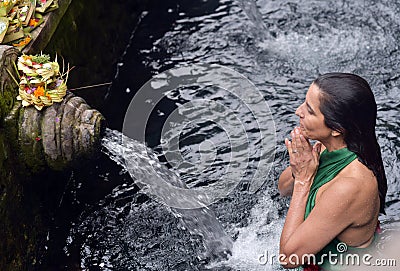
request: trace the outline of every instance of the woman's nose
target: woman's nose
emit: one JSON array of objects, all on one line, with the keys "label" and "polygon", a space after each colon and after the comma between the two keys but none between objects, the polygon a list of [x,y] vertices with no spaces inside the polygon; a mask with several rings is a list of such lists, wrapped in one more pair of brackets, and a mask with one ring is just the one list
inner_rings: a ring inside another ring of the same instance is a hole
[{"label": "woman's nose", "polygon": [[296,109],[295,114],[301,118],[305,117],[304,116],[304,114],[302,112],[302,105],[304,104],[302,104]]}]

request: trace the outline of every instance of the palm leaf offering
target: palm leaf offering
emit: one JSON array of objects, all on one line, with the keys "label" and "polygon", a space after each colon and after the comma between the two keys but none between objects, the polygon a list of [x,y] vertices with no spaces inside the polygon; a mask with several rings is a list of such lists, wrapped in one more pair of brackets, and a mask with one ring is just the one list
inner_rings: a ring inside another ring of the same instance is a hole
[{"label": "palm leaf offering", "polygon": [[45,54],[31,55],[26,55],[24,54],[18,58],[17,68],[20,72],[19,93],[17,99],[22,101],[24,107],[32,105],[37,109],[42,110],[44,106],[49,106],[56,102],[61,102],[66,94],[67,88],[66,81],[67,83],[69,68],[65,73],[61,73],[59,65],[56,57],[55,61],[50,61],[50,56]]},{"label": "palm leaf offering", "polygon": [[17,1],[15,0],[1,0],[0,3],[0,17],[5,17],[10,11],[13,8]]},{"label": "palm leaf offering", "polygon": [[47,9],[52,5],[53,1],[54,0],[38,0],[38,3],[36,7],[36,11],[39,12],[43,13],[46,12]]},{"label": "palm leaf offering", "polygon": [[43,15],[58,8],[58,0],[0,0],[0,44],[9,44],[21,50],[31,41],[31,36],[27,34],[44,22]]},{"label": "palm leaf offering", "polygon": [[27,26],[34,12],[35,8],[35,1],[27,1],[22,3],[18,6],[19,10],[19,20],[23,26]]}]

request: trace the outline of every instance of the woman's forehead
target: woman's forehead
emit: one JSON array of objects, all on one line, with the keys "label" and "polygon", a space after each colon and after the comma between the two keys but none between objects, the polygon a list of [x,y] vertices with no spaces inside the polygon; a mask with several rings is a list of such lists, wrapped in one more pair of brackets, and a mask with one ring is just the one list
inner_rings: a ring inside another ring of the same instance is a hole
[{"label": "woman's forehead", "polygon": [[320,96],[319,98],[320,92],[319,87],[312,83],[308,90],[306,96],[306,102],[312,109],[316,111],[317,109],[319,112]]}]

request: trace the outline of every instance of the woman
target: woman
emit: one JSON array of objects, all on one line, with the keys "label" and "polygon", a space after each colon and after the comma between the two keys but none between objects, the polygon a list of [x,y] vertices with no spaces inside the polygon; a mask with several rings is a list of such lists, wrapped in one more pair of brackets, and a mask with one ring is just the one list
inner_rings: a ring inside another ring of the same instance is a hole
[{"label": "woman", "polygon": [[[280,241],[280,262],[286,268],[292,268],[303,265],[305,270],[338,270],[337,258],[339,254],[346,250],[361,253],[374,242],[379,212],[384,213],[384,209],[387,184],[379,145],[376,138],[375,129],[377,110],[375,99],[368,83],[358,75],[343,73],[331,73],[320,76],[312,83],[306,95],[305,102],[295,111],[300,120],[300,126],[291,131],[291,140],[285,139],[290,159],[290,166],[283,171],[279,179],[278,187],[282,195],[291,195],[292,197]],[[313,147],[310,143],[310,139],[317,140]]]}]

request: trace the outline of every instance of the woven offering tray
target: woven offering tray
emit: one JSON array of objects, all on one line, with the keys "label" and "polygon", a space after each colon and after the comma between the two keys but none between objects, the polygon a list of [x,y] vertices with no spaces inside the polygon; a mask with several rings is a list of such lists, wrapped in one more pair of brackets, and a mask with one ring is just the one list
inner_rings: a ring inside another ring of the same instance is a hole
[{"label": "woven offering tray", "polygon": [[42,110],[44,106],[49,106],[56,102],[61,102],[66,94],[67,88],[68,70],[63,75],[60,71],[60,68],[56,58],[52,63],[49,55],[42,54],[36,55],[26,55],[24,54],[18,58],[18,62],[17,67],[20,72],[19,91],[18,100],[21,100],[24,107],[32,105],[38,110]]}]

